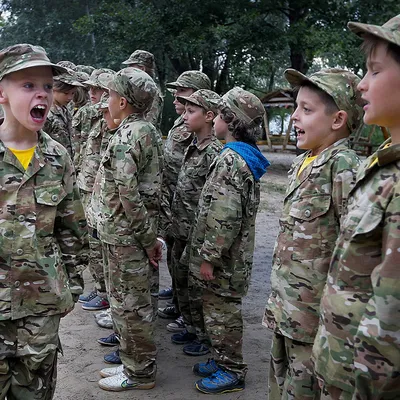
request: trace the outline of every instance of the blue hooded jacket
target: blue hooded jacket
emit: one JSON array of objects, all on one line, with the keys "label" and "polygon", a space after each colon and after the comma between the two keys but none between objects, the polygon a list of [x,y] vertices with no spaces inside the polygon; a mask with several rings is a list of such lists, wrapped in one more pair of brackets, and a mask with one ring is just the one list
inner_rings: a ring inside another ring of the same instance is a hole
[{"label": "blue hooded jacket", "polygon": [[228,143],[224,147],[222,151],[228,148],[231,149],[240,155],[245,161],[247,165],[251,171],[256,181],[259,181],[260,179],[265,173],[270,163],[262,154],[256,145],[252,145],[247,143],[237,141]]}]

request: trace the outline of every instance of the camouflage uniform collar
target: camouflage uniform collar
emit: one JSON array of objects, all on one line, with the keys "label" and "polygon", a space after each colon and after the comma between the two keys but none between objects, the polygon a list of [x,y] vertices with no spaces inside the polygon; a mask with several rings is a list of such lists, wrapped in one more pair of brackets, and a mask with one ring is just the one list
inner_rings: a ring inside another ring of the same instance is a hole
[{"label": "camouflage uniform collar", "polygon": [[184,115],[179,115],[177,119],[174,121],[173,128],[174,128],[183,124],[184,123],[183,116]]},{"label": "camouflage uniform collar", "polygon": [[144,118],[143,113],[133,113],[129,115],[126,118],[121,121],[120,126],[123,126],[124,124],[132,122],[138,120],[143,120]]},{"label": "camouflage uniform collar", "polygon": [[[52,140],[48,134],[41,130],[39,131],[38,132],[38,142],[37,146],[41,151],[44,154],[57,156],[61,156],[63,154],[58,147],[59,146],[58,142]],[[4,153],[6,151],[6,147],[2,141],[0,141],[0,153]]]},{"label": "camouflage uniform collar", "polygon": [[378,165],[380,166],[384,166],[395,161],[396,161],[400,160],[400,144],[393,144],[385,149],[384,147],[387,143],[391,143],[391,138],[389,138],[382,144],[376,152],[375,155],[378,159]]},{"label": "camouflage uniform collar", "polygon": [[201,151],[208,147],[210,143],[217,139],[213,133],[210,133],[210,135],[208,135],[200,140],[200,142],[197,138],[197,136],[195,136],[193,140],[192,145],[196,146],[199,151]]}]

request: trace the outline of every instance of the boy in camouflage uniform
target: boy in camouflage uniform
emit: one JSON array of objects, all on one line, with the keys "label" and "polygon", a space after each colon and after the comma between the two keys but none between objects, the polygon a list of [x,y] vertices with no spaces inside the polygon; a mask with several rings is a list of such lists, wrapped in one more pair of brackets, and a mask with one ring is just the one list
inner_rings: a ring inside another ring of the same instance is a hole
[{"label": "boy in camouflage uniform", "polygon": [[66,72],[65,68],[51,63],[42,47],[25,44],[19,44],[0,50],[0,101],[5,111],[5,117],[0,126],[0,177],[1,199],[0,203],[2,232],[0,238],[0,398],[49,400],[53,398],[56,381],[57,352],[61,350],[58,333],[60,319],[72,310],[83,287],[83,282],[77,270],[87,262],[84,257],[87,240],[86,224],[71,160],[65,148],[40,129],[44,124],[53,99],[52,84],[54,75]]},{"label": "boy in camouflage uniform", "polygon": [[323,399],[351,399],[355,400],[374,399],[400,399],[400,183],[400,14],[381,26],[349,22],[350,30],[364,38],[364,49],[367,55],[367,73],[358,86],[365,104],[364,123],[388,127],[391,137],[372,155],[362,165],[358,171],[355,184],[349,195],[347,210],[332,258],[326,286],[322,297],[320,326],[313,349],[313,358],[315,362],[315,370],[323,385]]},{"label": "boy in camouflage uniform", "polygon": [[97,224],[97,233],[103,244],[104,262],[108,269],[108,281],[109,299],[115,328],[120,337],[120,355],[123,365],[115,368],[105,368],[100,373],[104,378],[99,381],[100,387],[105,390],[118,391],[133,389],[149,389],[155,386],[156,364],[156,348],[153,336],[154,324],[154,312],[151,301],[150,290],[150,280],[161,256],[161,244],[157,239],[157,219],[159,211],[161,183],[160,163],[161,155],[156,128],[144,119],[144,114],[152,102],[157,90],[153,80],[145,73],[135,68],[125,68],[116,74],[108,86],[110,90],[109,109],[111,116],[122,121],[118,130],[112,137],[101,162],[94,186],[92,206]]},{"label": "boy in camouflage uniform", "polygon": [[46,122],[43,129],[48,134],[55,140],[62,144],[67,150],[72,160],[74,156],[74,150],[72,142],[73,133],[72,120],[72,114],[68,107],[68,105],[72,100],[77,87],[81,87],[83,86],[77,79],[74,72],[69,69],[68,72],[55,77],[53,86],[54,96],[53,104],[48,114]]},{"label": "boy in camouflage uniform", "polygon": [[325,284],[333,248],[340,229],[340,221],[348,195],[355,182],[355,172],[360,162],[354,151],[348,148],[348,136],[360,126],[362,115],[360,93],[355,89],[360,79],[352,73],[341,69],[324,69],[308,77],[293,69],[287,69],[284,76],[292,86],[299,89],[297,97],[297,107],[292,117],[298,138],[297,147],[309,150],[296,158],[289,172],[289,181],[280,222],[280,232],[275,245],[271,278],[271,291],[266,308],[263,324],[274,331],[271,353],[269,381],[270,398],[275,400],[293,398],[301,400],[319,399],[320,392],[310,359],[312,347],[318,326],[320,300]]},{"label": "boy in camouflage uniform", "polygon": [[[169,132],[164,144],[164,166],[162,186],[162,195],[161,212],[159,222],[159,236],[163,238],[167,245],[167,264],[174,286],[174,273],[172,269],[171,254],[173,243],[173,236],[169,233],[170,217],[170,209],[175,191],[179,172],[181,168],[186,150],[193,140],[194,134],[188,130],[184,122],[183,117],[185,106],[181,102],[177,100],[177,96],[189,96],[196,91],[202,89],[211,89],[211,83],[207,75],[199,71],[186,71],[179,76],[175,82],[166,83],[167,88],[173,91],[175,99],[173,103],[175,107],[178,117],[175,121],[173,126]],[[178,303],[176,293],[176,288],[163,289],[159,294],[159,299],[168,299],[172,297],[173,306],[168,306],[158,310],[158,315],[161,317],[175,318],[178,313]],[[184,329],[183,321],[181,317],[174,322],[168,324],[167,329],[173,332],[178,332]]]},{"label": "boy in camouflage uniform", "polygon": [[255,232],[255,221],[260,195],[260,178],[265,173],[269,163],[256,146],[257,137],[261,134],[262,119],[265,111],[261,102],[255,95],[235,86],[223,96],[218,115],[215,119],[215,133],[219,139],[225,139],[227,143],[212,165],[200,197],[190,249],[190,278],[198,288],[202,288],[204,322],[216,361],[196,364],[192,370],[204,378],[196,382],[196,388],[202,392],[212,394],[238,391],[243,389],[247,366],[243,361],[242,346],[243,334],[242,299],[247,292],[251,274]]},{"label": "boy in camouflage uniform", "polygon": [[[156,68],[154,56],[153,54],[144,50],[135,50],[130,56],[127,60],[121,63],[130,67],[139,68],[145,72],[154,80],[155,76],[155,72]],[[150,122],[158,129],[160,129],[161,121],[162,117],[163,103],[163,97],[159,88],[156,85],[157,91],[152,103],[151,107],[146,111],[145,116],[146,120]]]},{"label": "boy in camouflage uniform", "polygon": [[[101,82],[99,78],[102,74],[103,78],[115,73],[113,70],[105,68],[101,68],[99,69],[95,69],[90,76],[90,78],[83,83],[89,90],[90,103],[78,110],[74,115],[72,124],[74,135],[74,163],[77,173],[79,173],[82,162],[82,157],[85,151],[86,143],[90,132],[95,125],[99,128],[100,121],[104,122],[102,118],[102,113],[93,106],[99,102],[102,95],[107,89]],[[90,301],[93,296],[89,294],[86,298],[86,301]]]},{"label": "boy in camouflage uniform", "polygon": [[170,231],[174,238],[172,253],[173,276],[177,293],[179,307],[186,329],[171,336],[172,342],[176,344],[187,344],[193,342],[190,346],[184,346],[184,352],[191,355],[201,355],[206,354],[210,351],[205,344],[206,338],[202,314],[201,292],[195,287],[188,287],[189,279],[188,280],[189,267],[188,260],[181,258],[188,243],[195,218],[195,214],[201,191],[205,183],[209,169],[213,161],[222,149],[222,145],[213,132],[212,124],[217,112],[217,104],[220,96],[211,90],[201,89],[188,96],[178,96],[177,100],[185,104],[184,122],[188,129],[194,133],[194,139],[185,152],[182,166],[178,176],[176,187],[171,207],[171,224]]}]

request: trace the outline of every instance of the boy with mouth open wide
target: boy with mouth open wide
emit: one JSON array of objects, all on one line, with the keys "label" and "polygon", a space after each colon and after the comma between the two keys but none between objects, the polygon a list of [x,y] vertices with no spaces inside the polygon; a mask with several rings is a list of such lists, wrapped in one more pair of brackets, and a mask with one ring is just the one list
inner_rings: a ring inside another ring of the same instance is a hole
[{"label": "boy with mouth open wide", "polygon": [[69,313],[82,292],[83,282],[77,271],[86,263],[87,239],[86,224],[71,160],[65,148],[41,130],[53,101],[53,75],[67,72],[65,68],[51,63],[42,47],[25,44],[19,44],[0,50],[0,102],[5,112],[5,118],[0,124],[0,211],[1,217],[0,252],[0,399],[53,399],[56,381],[57,352],[61,349],[58,333],[60,318]]},{"label": "boy with mouth open wide", "polygon": [[349,22],[349,29],[364,38],[363,49],[367,56],[367,72],[358,87],[366,104],[364,108],[364,122],[389,128],[391,136],[378,150],[365,161],[357,173],[355,185],[349,194],[347,212],[334,250],[326,286],[321,301],[321,325],[316,338],[313,350],[315,370],[323,388],[324,399],[369,399],[400,399],[400,178],[400,14],[381,26]]},{"label": "boy with mouth open wide", "polygon": [[348,148],[348,136],[360,126],[362,113],[360,93],[356,89],[360,79],[351,72],[339,69],[324,69],[308,77],[293,69],[287,69],[284,76],[292,86],[298,89],[297,107],[292,117],[298,137],[298,147],[309,151],[296,158],[289,172],[289,181],[280,222],[280,231],[275,245],[271,278],[271,292],[267,304],[263,324],[274,331],[271,352],[271,363],[269,379],[270,400],[293,398],[300,400],[319,399],[320,391],[310,358],[319,320],[319,306],[335,242],[338,237],[347,196],[355,181],[355,172],[360,162],[354,151]]}]

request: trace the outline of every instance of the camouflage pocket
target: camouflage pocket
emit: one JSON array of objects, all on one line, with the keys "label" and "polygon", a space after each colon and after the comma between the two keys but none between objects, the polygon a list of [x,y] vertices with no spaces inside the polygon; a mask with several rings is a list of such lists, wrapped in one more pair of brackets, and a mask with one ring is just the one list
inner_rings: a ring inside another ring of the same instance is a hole
[{"label": "camouflage pocket", "polygon": [[309,260],[321,257],[326,257],[330,255],[333,249],[338,233],[338,224],[335,220],[333,210],[331,210],[331,195],[323,195],[303,197],[294,201],[291,206],[289,213],[292,224],[292,244],[293,248],[292,257],[293,260]]},{"label": "camouflage pocket", "polygon": [[61,183],[49,186],[37,187],[34,189],[36,204],[36,224],[37,234],[41,236],[48,236],[53,234],[56,215],[57,211],[57,207],[65,197],[67,194]]}]

